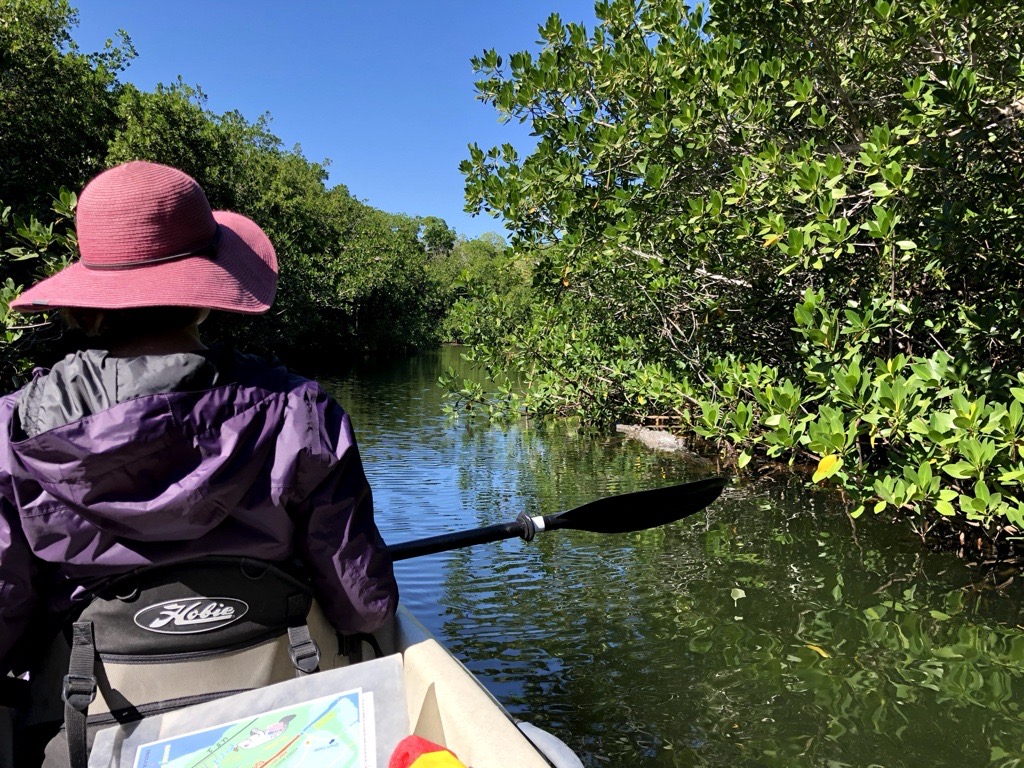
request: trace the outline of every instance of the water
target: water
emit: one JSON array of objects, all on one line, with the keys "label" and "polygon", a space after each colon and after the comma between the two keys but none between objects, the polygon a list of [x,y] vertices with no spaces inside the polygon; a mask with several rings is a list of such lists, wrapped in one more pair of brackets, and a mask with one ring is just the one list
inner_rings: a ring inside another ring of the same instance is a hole
[{"label": "water", "polygon": [[[398,563],[402,600],[516,716],[559,734],[590,766],[907,766],[1024,766],[1024,714],[1021,709],[1024,654],[1019,581],[994,589],[1010,575],[983,578],[949,554],[927,552],[903,525],[878,519],[851,521],[827,494],[811,492],[800,484],[760,481],[735,484],[707,511],[668,527],[619,537],[564,531],[542,535],[529,545],[517,539]],[[449,348],[324,382],[353,416],[383,535],[393,542],[512,520],[521,511],[550,514],[611,494],[693,480],[709,473],[615,436],[578,435],[569,425],[523,424],[502,428],[445,418],[436,379],[445,365],[460,365],[457,349]]]}]

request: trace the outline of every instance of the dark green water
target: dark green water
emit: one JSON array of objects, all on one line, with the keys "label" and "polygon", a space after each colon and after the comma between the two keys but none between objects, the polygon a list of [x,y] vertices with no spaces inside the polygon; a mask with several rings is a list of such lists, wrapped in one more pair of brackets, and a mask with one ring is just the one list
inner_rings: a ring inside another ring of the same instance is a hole
[{"label": "dark green water", "polygon": [[[403,602],[476,674],[513,714],[553,731],[577,751],[587,766],[998,766],[1024,766],[1024,639],[1020,581],[998,590],[951,555],[927,552],[900,527],[878,519],[851,522],[827,496],[795,485],[758,481],[735,484],[708,511],[663,529],[616,537],[574,532],[551,532],[528,545],[518,540],[398,563]],[[436,380],[443,366],[461,364],[454,348],[324,381],[353,416],[384,537],[394,542],[513,519],[519,512],[552,513],[610,494],[700,478],[704,471],[619,438],[579,435],[564,425],[524,424],[506,428],[446,420]]]}]

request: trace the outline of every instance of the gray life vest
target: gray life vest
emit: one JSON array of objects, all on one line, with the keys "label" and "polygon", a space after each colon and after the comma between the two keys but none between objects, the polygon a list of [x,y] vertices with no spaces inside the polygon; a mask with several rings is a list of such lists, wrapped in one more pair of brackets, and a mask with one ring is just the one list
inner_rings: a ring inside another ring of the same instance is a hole
[{"label": "gray life vest", "polygon": [[30,674],[27,709],[19,714],[21,728],[30,729],[63,720],[64,728],[46,747],[45,764],[86,768],[91,738],[99,728],[136,721],[142,718],[346,664],[361,646],[337,635],[314,601],[309,584],[274,565],[253,559],[213,557],[184,563],[140,569],[115,578],[93,590],[85,608],[66,624]]}]

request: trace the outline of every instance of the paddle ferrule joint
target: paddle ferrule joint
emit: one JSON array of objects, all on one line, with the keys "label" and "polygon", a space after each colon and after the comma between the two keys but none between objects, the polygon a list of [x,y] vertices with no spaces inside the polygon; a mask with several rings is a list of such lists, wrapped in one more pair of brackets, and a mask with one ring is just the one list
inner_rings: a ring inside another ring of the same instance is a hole
[{"label": "paddle ferrule joint", "polygon": [[544,530],[543,521],[538,525],[538,518],[529,516],[526,512],[521,512],[517,517],[516,521],[520,528],[520,536],[524,541],[529,542],[534,538],[537,532]]}]

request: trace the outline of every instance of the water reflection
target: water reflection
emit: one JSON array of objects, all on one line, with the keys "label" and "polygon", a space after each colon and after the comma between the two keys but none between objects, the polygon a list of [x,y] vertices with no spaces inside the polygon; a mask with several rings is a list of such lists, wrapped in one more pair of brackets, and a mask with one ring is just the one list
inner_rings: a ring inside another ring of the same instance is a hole
[{"label": "water reflection", "polygon": [[[566,531],[542,536],[530,544],[505,542],[399,563],[403,600],[515,714],[557,732],[593,766],[819,766],[1024,765],[1024,723],[1020,709],[1024,644],[1018,612],[1019,584],[999,592],[976,589],[970,572],[951,556],[925,552],[898,527],[876,519],[852,524],[824,495],[782,483],[734,485],[708,512],[662,529],[614,537]],[[457,349],[358,371],[328,384],[354,418],[385,538],[398,541],[513,519],[521,510],[550,514],[605,495],[695,479],[703,473],[614,437],[587,437],[563,425],[496,428],[446,421],[435,382],[443,365],[458,364]]]}]

